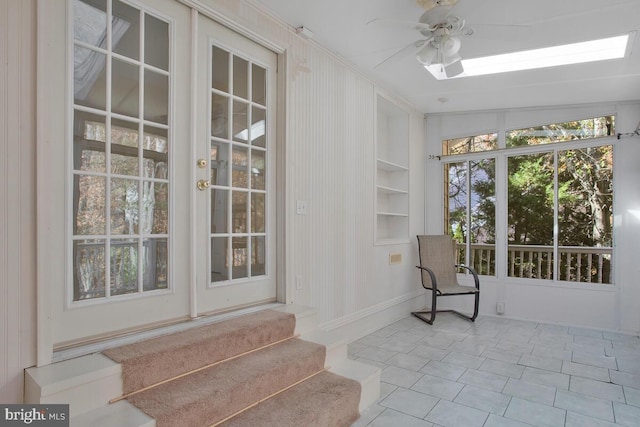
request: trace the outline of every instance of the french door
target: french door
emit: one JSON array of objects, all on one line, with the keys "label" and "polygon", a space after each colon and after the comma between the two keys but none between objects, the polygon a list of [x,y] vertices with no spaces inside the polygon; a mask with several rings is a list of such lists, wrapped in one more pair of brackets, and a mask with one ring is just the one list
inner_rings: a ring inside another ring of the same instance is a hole
[{"label": "french door", "polygon": [[[57,192],[60,197],[51,206],[52,217],[43,221],[66,243],[62,252],[52,248],[63,244],[51,235],[42,240],[50,249],[50,265],[62,264],[64,268],[52,267],[51,288],[51,342],[53,349],[214,312],[275,300],[275,236],[274,171],[276,55],[174,0],[68,0],[66,14],[71,27],[65,37],[67,64],[67,111],[62,111],[49,102],[48,116],[69,123],[64,131],[65,150],[49,148],[41,155],[51,155],[51,162],[65,167],[50,167],[46,191]],[[48,56],[55,70],[65,70],[53,51]],[[54,6],[47,6],[56,17],[64,18]],[[64,212],[64,221],[56,222],[58,212]]]}]

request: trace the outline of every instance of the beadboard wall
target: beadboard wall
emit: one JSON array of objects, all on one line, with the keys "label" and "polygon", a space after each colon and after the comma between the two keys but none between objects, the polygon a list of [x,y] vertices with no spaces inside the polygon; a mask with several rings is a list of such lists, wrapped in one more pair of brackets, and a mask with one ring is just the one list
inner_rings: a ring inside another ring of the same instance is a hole
[{"label": "beadboard wall", "polygon": [[31,0],[0,1],[0,261],[0,403],[21,402],[23,393],[23,368],[35,364],[35,319],[36,307],[35,290],[36,286],[35,197],[35,42],[36,26],[35,1]]}]

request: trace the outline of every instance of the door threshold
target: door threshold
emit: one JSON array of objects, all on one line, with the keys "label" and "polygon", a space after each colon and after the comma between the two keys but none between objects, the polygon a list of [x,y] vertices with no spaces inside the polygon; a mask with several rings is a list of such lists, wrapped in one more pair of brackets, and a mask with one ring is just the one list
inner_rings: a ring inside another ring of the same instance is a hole
[{"label": "door threshold", "polygon": [[102,352],[107,349],[117,347],[160,336],[178,332],[205,325],[222,321],[268,309],[275,309],[283,307],[286,304],[273,302],[225,312],[199,316],[194,319],[190,319],[142,331],[135,332],[90,343],[67,347],[54,351],[52,359],[52,363],[59,362],[94,353]]}]

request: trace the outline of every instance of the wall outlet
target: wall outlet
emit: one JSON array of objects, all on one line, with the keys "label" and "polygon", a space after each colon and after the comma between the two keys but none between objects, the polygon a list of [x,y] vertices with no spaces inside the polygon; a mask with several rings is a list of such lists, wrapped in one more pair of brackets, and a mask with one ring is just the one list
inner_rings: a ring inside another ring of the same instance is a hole
[{"label": "wall outlet", "polygon": [[304,200],[297,200],[296,203],[296,213],[299,215],[307,215],[308,211],[308,202]]},{"label": "wall outlet", "polygon": [[402,253],[390,253],[389,256],[389,264],[392,265],[401,264],[402,262]]},{"label": "wall outlet", "polygon": [[503,302],[498,302],[496,306],[496,310],[497,314],[504,314],[505,310],[505,303]]}]

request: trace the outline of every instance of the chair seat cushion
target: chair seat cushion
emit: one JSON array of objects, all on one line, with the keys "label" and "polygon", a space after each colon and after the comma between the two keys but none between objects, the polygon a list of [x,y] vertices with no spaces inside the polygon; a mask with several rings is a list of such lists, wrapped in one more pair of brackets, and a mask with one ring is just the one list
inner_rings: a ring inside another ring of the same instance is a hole
[{"label": "chair seat cushion", "polygon": [[[442,295],[457,294],[474,294],[480,292],[477,288],[470,286],[464,286],[456,284],[448,285],[442,285],[438,284],[438,294]],[[427,288],[430,289],[432,288]]]}]

